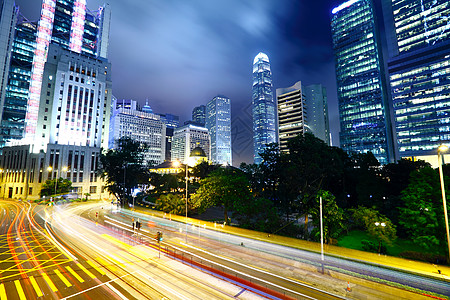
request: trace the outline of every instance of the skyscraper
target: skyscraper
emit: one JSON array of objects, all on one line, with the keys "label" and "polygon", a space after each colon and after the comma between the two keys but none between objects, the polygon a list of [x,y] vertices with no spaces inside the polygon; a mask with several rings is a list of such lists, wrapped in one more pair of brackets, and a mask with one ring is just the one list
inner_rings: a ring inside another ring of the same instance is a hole
[{"label": "skyscraper", "polygon": [[450,18],[450,2],[446,0],[383,0],[383,11],[386,22],[386,33],[390,58],[388,64],[399,153],[401,157],[418,157],[434,163],[436,159],[436,151],[441,143],[450,144]]},{"label": "skyscraper", "polygon": [[381,164],[386,164],[394,160],[392,128],[385,73],[374,8],[371,0],[350,0],[340,5],[332,10],[331,23],[336,72],[340,122],[340,147],[348,152],[361,153],[372,152]]},{"label": "skyscraper", "polygon": [[[59,45],[60,47],[85,56],[106,58],[107,54],[107,47],[109,35],[109,28],[103,28],[103,26],[109,26],[110,14],[111,13],[108,5],[99,9],[95,16],[90,16],[86,8],[86,0],[61,1],[51,0],[43,0],[41,15],[37,28],[36,43],[33,60],[31,75],[31,80],[25,120],[25,143],[33,144],[35,139],[40,137],[36,135],[38,115],[41,97],[41,91],[43,84],[43,79],[44,67],[48,57],[48,51],[50,43]],[[39,150],[39,147],[33,147],[34,151]]]},{"label": "skyscraper", "polygon": [[201,105],[196,107],[195,107],[192,112],[192,121],[199,124],[204,126],[206,123],[206,107],[205,105]]},{"label": "skyscraper", "polygon": [[29,86],[31,78],[31,71],[35,45],[36,25],[20,17],[14,31],[14,40],[11,52],[11,58],[7,75],[7,83],[3,101],[0,110],[2,110],[0,122],[0,148],[5,146],[6,141],[21,139],[23,136],[25,117],[29,92]]},{"label": "skyscraper", "polygon": [[278,110],[278,129],[279,145],[280,151],[286,152],[288,150],[287,146],[288,140],[300,134],[307,132],[306,119],[305,97],[302,90],[302,83],[299,81],[292,86],[287,88],[282,88],[276,89],[276,93]]},{"label": "skyscraper", "polygon": [[303,86],[303,92],[305,96],[306,100],[307,122],[308,127],[311,132],[318,138],[324,141],[328,145],[330,145],[330,141],[329,118],[328,111],[327,94],[326,89],[323,85],[319,84]]},{"label": "skyscraper", "polygon": [[262,153],[267,144],[273,143],[277,142],[276,131],[276,105],[273,98],[272,83],[272,75],[268,56],[261,52],[254,58],[253,65],[252,105],[253,124],[254,163],[260,164],[262,160],[259,153]]},{"label": "skyscraper", "polygon": [[215,97],[207,103],[206,110],[206,127],[208,130],[210,136],[211,160],[213,163],[225,165],[232,165],[231,129],[231,107],[230,98],[220,95]]}]

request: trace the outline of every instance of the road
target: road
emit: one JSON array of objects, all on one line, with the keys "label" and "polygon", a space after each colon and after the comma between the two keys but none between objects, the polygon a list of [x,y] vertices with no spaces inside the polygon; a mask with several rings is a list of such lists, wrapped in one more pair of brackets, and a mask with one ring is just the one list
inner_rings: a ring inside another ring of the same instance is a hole
[{"label": "road", "polygon": [[[448,282],[425,278],[330,256],[325,256],[323,275],[320,254],[221,232],[221,224],[208,228],[200,223],[187,225],[173,220],[125,210],[118,211],[106,203],[90,203],[47,207],[7,201],[0,203],[0,299],[36,299],[40,291],[45,299],[253,299],[393,299],[431,299],[424,296],[380,284],[372,284],[341,274],[342,270],[368,274],[377,278],[382,276],[400,283],[421,280],[432,289],[441,291],[441,295],[450,295]],[[143,225],[139,232],[133,231],[132,219],[140,221]],[[159,245],[154,239],[157,231],[163,232],[164,240]]]}]

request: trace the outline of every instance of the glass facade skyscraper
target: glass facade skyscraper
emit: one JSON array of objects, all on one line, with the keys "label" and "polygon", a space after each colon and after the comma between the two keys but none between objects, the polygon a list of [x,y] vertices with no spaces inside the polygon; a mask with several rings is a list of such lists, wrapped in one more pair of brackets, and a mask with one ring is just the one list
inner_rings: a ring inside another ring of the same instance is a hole
[{"label": "glass facade skyscraper", "polygon": [[375,11],[371,0],[351,0],[340,5],[332,10],[331,23],[337,82],[340,123],[340,147],[349,153],[361,153],[372,152],[381,164],[386,164],[394,160],[392,129],[386,83],[378,31],[377,32]]},{"label": "glass facade skyscraper", "polygon": [[305,96],[306,101],[307,121],[308,129],[318,138],[324,141],[328,145],[330,145],[330,141],[329,120],[328,111],[327,94],[326,89],[322,84],[318,84],[303,86],[303,92]]},{"label": "glass facade skyscraper", "polygon": [[201,105],[199,106],[194,108],[192,112],[192,121],[199,124],[204,126],[206,123],[206,107],[205,105]]},{"label": "glass facade skyscraper", "polygon": [[438,146],[443,143],[450,144],[450,2],[446,0],[383,0],[383,10],[386,23],[386,33],[390,58],[388,63],[399,153],[401,157],[420,157],[424,159],[428,155],[435,157]]},{"label": "glass facade skyscraper", "polygon": [[230,98],[220,95],[215,97],[207,103],[206,110],[206,127],[208,130],[210,136],[211,160],[213,163],[225,165],[232,165],[231,131],[231,107]]},{"label": "glass facade skyscraper", "polygon": [[260,52],[254,59],[253,64],[253,75],[252,98],[253,129],[254,159],[254,163],[260,164],[262,160],[259,154],[263,152],[267,144],[273,143],[277,143],[276,128],[276,104],[273,97],[272,76],[268,55]]},{"label": "glass facade skyscraper", "polygon": [[3,109],[1,117],[0,134],[0,147],[5,146],[5,142],[12,139],[20,139],[23,137],[24,123],[29,92],[29,83],[31,79],[31,71],[35,45],[36,24],[20,19],[15,29],[14,41],[11,53],[11,58],[5,95]]}]

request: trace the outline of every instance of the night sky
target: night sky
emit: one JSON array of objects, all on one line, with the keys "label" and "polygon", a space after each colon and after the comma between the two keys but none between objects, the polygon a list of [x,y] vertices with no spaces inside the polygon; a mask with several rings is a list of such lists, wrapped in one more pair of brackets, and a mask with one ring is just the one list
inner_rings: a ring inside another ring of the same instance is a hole
[{"label": "night sky", "polygon": [[[236,167],[242,162],[251,163],[253,154],[251,106],[252,68],[253,58],[261,51],[269,56],[273,75],[274,97],[276,88],[287,87],[300,80],[305,84],[322,83],[327,89],[331,131],[334,146],[339,144],[339,128],[334,61],[331,41],[330,10],[345,1],[320,0],[138,0],[109,0],[112,11],[109,57],[112,64],[113,94],[119,99],[133,99],[144,105],[147,98],[154,112],[179,115],[181,123],[191,118],[192,108],[205,103],[218,94],[231,98],[232,110],[233,163]],[[38,20],[40,11],[41,0],[16,0],[23,15],[31,20]],[[88,9],[95,10],[105,1],[87,0]]]}]

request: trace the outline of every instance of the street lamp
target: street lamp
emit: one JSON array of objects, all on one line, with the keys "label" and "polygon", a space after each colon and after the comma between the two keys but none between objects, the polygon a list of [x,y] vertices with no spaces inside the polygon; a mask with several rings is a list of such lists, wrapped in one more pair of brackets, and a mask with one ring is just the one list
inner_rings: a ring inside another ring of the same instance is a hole
[{"label": "street lamp", "polygon": [[[386,223],[383,222],[379,223],[381,222],[375,222],[375,224],[377,227],[378,229],[378,226],[382,226],[380,227],[383,228],[386,226]],[[380,255],[382,253],[380,253],[381,251],[381,240],[379,237],[379,247],[378,251]]]},{"label": "street lamp", "polygon": [[441,188],[444,213],[446,230],[447,240],[449,255],[448,260],[450,260],[450,241],[449,226],[448,221],[447,208],[445,192],[443,173],[442,167],[443,161],[443,152],[445,152],[448,150],[448,146],[444,145],[440,145],[437,150],[438,156],[439,172],[440,178],[440,182]]},{"label": "street lamp", "polygon": [[[185,204],[185,221],[186,227],[185,238],[187,244],[187,226],[188,220],[187,216],[188,212],[188,166],[189,165],[185,164]],[[173,162],[173,165],[178,168],[178,167],[182,165],[178,160],[177,160]]]}]

